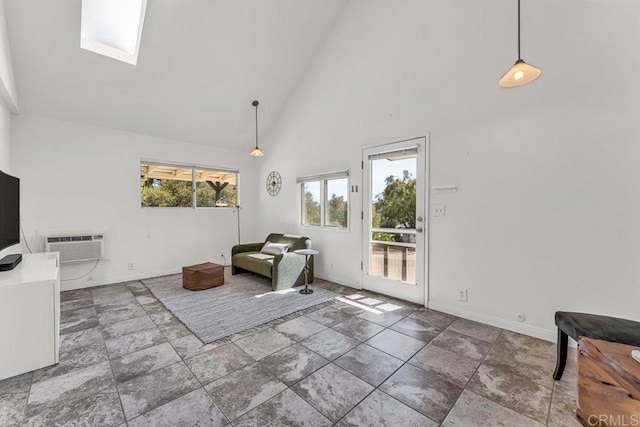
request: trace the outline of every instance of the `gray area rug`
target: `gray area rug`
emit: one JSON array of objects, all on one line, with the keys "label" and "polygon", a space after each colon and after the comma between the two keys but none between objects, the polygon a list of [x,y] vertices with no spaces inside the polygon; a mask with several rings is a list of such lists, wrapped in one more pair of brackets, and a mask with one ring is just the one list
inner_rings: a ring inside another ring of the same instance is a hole
[{"label": "gray area rug", "polygon": [[251,274],[232,275],[225,269],[225,285],[202,291],[192,291],[182,288],[182,274],[146,279],[142,281],[162,304],[169,310],[204,343],[209,343],[304,309],[330,301],[339,295],[330,291],[311,285],[315,293],[308,295],[299,294],[300,287],[275,292],[271,291],[271,280]]}]

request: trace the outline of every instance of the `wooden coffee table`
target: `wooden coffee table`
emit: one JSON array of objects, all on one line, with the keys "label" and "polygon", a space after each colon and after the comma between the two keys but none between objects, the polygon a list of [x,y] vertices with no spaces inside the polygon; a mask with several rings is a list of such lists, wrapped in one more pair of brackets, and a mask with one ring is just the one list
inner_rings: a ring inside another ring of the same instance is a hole
[{"label": "wooden coffee table", "polygon": [[640,364],[631,357],[631,350],[640,350],[638,347],[586,338],[580,338],[578,345],[578,402],[577,415],[584,426],[640,425]]}]

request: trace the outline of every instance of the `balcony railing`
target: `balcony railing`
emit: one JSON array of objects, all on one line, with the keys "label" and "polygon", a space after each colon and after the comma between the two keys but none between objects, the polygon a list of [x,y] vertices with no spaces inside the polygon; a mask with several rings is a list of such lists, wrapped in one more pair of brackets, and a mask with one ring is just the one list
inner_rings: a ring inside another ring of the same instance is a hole
[{"label": "balcony railing", "polygon": [[[395,280],[399,280],[410,283],[416,283],[415,273],[416,269],[416,258],[415,229],[403,229],[371,228],[372,237],[370,251],[370,274]],[[373,236],[377,233],[401,235],[406,242],[373,240]]]}]

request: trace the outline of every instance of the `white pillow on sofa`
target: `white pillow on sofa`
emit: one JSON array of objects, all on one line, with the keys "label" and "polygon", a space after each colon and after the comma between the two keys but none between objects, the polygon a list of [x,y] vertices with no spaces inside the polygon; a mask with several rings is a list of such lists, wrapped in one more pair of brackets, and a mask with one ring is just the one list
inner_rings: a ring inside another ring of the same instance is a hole
[{"label": "white pillow on sofa", "polygon": [[289,244],[283,243],[272,243],[267,241],[260,251],[261,253],[273,255],[278,255],[283,254],[287,252],[289,248]]}]

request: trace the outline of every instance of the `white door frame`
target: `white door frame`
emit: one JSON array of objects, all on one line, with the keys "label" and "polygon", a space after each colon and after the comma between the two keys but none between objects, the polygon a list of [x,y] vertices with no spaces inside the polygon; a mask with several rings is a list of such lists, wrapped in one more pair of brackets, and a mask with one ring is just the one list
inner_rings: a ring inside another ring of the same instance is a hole
[{"label": "white door frame", "polygon": [[[423,223],[424,242],[423,246],[424,258],[422,263],[422,272],[416,271],[416,278],[422,276],[423,286],[423,297],[414,301],[422,304],[426,307],[428,303],[429,295],[429,259],[430,237],[430,136],[428,131],[424,135],[406,138],[362,147],[362,179],[361,183],[362,193],[361,248],[361,275],[360,288],[364,290],[365,277],[368,273],[364,267],[365,263],[365,257],[369,258],[369,250],[368,246],[369,238],[369,225],[365,224],[364,215],[365,210],[369,209],[369,203],[368,198],[370,197],[369,185],[365,183],[365,150],[383,147],[392,144],[397,144],[406,142],[415,141],[419,144],[419,150],[424,150],[424,183],[422,196],[424,201]],[[416,197],[420,197],[417,193]]]}]

